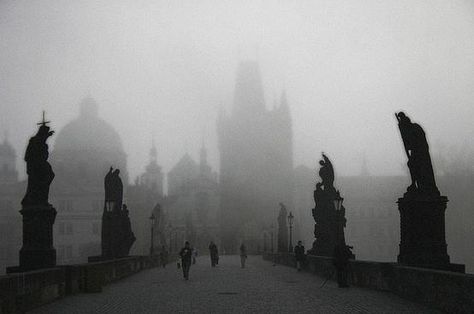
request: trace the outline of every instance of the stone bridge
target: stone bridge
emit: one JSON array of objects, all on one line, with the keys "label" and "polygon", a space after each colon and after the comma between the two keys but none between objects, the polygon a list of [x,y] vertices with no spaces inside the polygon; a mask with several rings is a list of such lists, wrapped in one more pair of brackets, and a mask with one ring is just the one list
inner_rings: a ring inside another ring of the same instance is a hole
[{"label": "stone bridge", "polygon": [[329,281],[321,288],[325,278],[303,272],[297,272],[294,268],[264,260],[261,256],[249,256],[246,268],[241,269],[238,256],[222,256],[218,267],[211,269],[208,256],[201,256],[191,268],[189,281],[184,281],[181,273],[173,262],[165,268],[149,268],[105,286],[103,286],[100,293],[76,293],[32,309],[29,313],[45,314],[64,313],[220,313],[438,313],[435,309],[407,300],[389,292],[352,286],[347,289],[339,289],[334,281]]}]

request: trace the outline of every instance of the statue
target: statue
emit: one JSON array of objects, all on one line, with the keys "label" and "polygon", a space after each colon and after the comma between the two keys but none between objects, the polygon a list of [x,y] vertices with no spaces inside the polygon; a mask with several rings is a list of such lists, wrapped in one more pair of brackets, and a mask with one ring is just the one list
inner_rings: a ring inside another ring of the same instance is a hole
[{"label": "statue", "polygon": [[38,123],[39,128],[36,134],[30,139],[25,153],[26,169],[28,177],[27,188],[26,193],[21,203],[23,207],[21,211],[23,227],[23,244],[19,254],[20,260],[20,266],[11,267],[7,269],[7,273],[17,272],[21,272],[45,268],[50,268],[56,266],[56,251],[53,245],[53,226],[56,216],[56,211],[49,202],[49,189],[55,175],[48,161],[49,154],[48,151],[47,139],[55,133],[46,125],[50,122],[45,121],[45,114],[43,111],[43,117],[42,122]]},{"label": "statue", "polygon": [[411,122],[410,118],[406,116],[403,112],[395,113],[397,119],[402,139],[408,159],[408,166],[412,182],[407,191],[407,195],[419,194],[429,196],[439,196],[440,193],[436,185],[432,164],[429,151],[429,148],[424,131],[419,124]]},{"label": "statue", "polygon": [[[345,209],[342,205],[342,199],[339,193],[334,186],[334,180],[335,178],[333,165],[326,155],[322,152],[322,160],[319,161],[320,166],[319,175],[321,178],[321,182],[317,182],[313,194],[315,206],[312,210],[312,215],[315,221],[314,230],[314,234],[315,240],[309,254],[323,256],[332,256],[336,244],[341,243],[345,245],[344,228],[346,226]],[[340,208],[336,208],[335,203],[337,199],[341,200],[340,204]]]},{"label": "statue", "polygon": [[400,213],[400,237],[399,254],[397,260],[401,264],[419,267],[464,272],[464,265],[450,263],[450,258],[448,254],[445,233],[445,212],[448,200],[446,196],[441,196],[436,184],[426,136],[420,125],[413,123],[403,112],[395,113],[408,161],[408,166],[411,178],[411,183],[403,197],[398,199],[398,209]]},{"label": "statue", "polygon": [[121,179],[119,175],[121,170],[117,169],[113,170],[111,166],[109,170],[104,179],[105,199],[104,210],[109,211],[118,211],[122,208],[123,198],[123,184]]},{"label": "statue", "polygon": [[32,137],[29,141],[25,155],[26,167],[28,178],[27,190],[22,202],[22,206],[35,206],[39,205],[44,206],[50,206],[48,200],[50,184],[52,183],[55,175],[50,164],[47,160],[49,156],[48,150],[47,139],[55,133],[46,125],[50,122],[45,120],[43,111],[43,121],[37,125],[40,125],[36,135]]},{"label": "statue", "polygon": [[321,185],[325,188],[323,189],[327,191],[335,189],[334,188],[333,183],[334,185],[334,170],[332,164],[328,158],[323,152],[322,155],[323,159],[318,162],[321,166],[319,173],[319,177],[320,176],[322,180]]},{"label": "statue", "polygon": [[98,257],[90,257],[88,261],[93,261],[123,257],[128,255],[131,248],[136,239],[132,230],[130,221],[129,212],[127,205],[123,204],[123,183],[120,177],[120,170],[110,168],[104,179],[105,200],[104,205],[104,209],[102,219],[102,255]]}]

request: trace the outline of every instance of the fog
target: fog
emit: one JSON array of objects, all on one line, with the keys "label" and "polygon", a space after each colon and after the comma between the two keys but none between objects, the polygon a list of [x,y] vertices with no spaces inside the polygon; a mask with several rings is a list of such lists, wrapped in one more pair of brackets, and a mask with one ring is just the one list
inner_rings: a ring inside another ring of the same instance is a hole
[{"label": "fog", "polygon": [[209,150],[209,160],[214,168],[219,168],[215,122],[220,105],[229,110],[232,104],[237,64],[243,60],[258,60],[264,84],[266,105],[269,109],[284,90],[287,94],[293,123],[295,165],[304,164],[312,168],[316,166],[321,151],[329,153],[339,175],[359,174],[364,154],[371,174],[400,174],[406,159],[394,116],[395,111],[402,109],[425,128],[433,152],[453,146],[472,154],[474,129],[474,4],[470,1],[209,1],[18,1],[0,0],[0,128],[6,131],[18,154],[22,155],[29,137],[34,133],[43,108],[56,131],[78,115],[80,100],[88,94],[97,100],[101,117],[112,125],[121,136],[128,159],[128,170],[132,179],[144,170],[153,136],[158,149],[158,161],[166,173],[186,151],[196,158],[203,138]]}]

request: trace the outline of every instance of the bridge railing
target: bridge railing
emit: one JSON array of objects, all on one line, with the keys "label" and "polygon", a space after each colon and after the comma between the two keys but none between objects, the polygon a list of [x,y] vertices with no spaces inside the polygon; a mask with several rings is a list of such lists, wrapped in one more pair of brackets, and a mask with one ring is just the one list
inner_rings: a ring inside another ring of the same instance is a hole
[{"label": "bridge railing", "polygon": [[[59,266],[55,268],[6,275],[0,277],[0,314],[13,313],[22,313],[65,296],[77,293],[81,293],[102,292],[102,287],[114,281],[127,277],[145,269],[159,266],[159,258],[156,256],[132,256],[113,260],[81,264]],[[172,257],[168,261],[176,261]]]},{"label": "bridge railing", "polygon": [[[422,303],[449,313],[474,313],[474,275],[445,271],[404,266],[394,263],[387,263],[367,261],[350,260],[349,267],[349,281],[350,285],[385,291],[389,291],[402,297],[417,302]],[[328,257],[308,255],[304,270],[322,277],[326,279],[331,277],[335,281],[334,269],[332,258]],[[264,253],[263,258],[268,261],[292,267],[296,266],[294,254],[290,253]]]}]

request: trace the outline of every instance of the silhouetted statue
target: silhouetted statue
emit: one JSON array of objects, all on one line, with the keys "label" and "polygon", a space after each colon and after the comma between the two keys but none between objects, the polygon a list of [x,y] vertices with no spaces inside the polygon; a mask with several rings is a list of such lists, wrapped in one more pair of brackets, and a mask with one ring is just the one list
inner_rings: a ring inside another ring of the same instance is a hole
[{"label": "silhouetted statue", "polygon": [[47,139],[54,134],[47,125],[48,121],[44,121],[44,115],[43,120],[40,124],[37,134],[30,139],[25,155],[26,167],[28,178],[27,192],[22,201],[22,206],[33,206],[37,205],[46,206],[50,205],[48,201],[49,189],[55,175],[48,161],[48,146],[46,143]]},{"label": "silhouetted statue", "polygon": [[102,218],[102,255],[98,257],[90,257],[89,260],[92,261],[128,256],[131,247],[136,239],[132,230],[127,206],[123,202],[123,184],[119,175],[121,170],[110,168],[104,179],[105,201],[104,206],[104,210]]},{"label": "silhouetted statue", "polygon": [[420,125],[413,123],[403,112],[395,113],[397,120],[404,146],[408,159],[408,166],[412,182],[403,197],[398,199],[398,207],[400,214],[400,251],[397,259],[399,263],[412,266],[464,272],[464,265],[452,264],[448,255],[445,234],[445,212],[448,200],[446,196],[441,196],[436,184],[426,136]]},{"label": "silhouetted statue", "polygon": [[327,191],[334,188],[333,183],[334,185],[334,170],[332,164],[328,158],[323,152],[322,155],[323,159],[318,162],[321,166],[321,167],[319,171],[319,176],[320,176],[322,180],[321,185],[325,187],[323,188]]},{"label": "silhouetted statue", "polygon": [[109,170],[104,179],[105,199],[104,209],[107,211],[119,211],[122,209],[123,197],[123,184],[121,179],[119,175],[121,170],[117,169],[113,170],[111,166]]},{"label": "silhouetted statue", "polygon": [[118,235],[119,241],[117,242],[118,250],[117,258],[118,257],[128,256],[131,248],[136,239],[136,238],[132,230],[127,205],[123,204],[122,210],[120,214],[120,229],[118,230],[119,236]]},{"label": "silhouetted statue", "polygon": [[288,237],[287,216],[287,210],[284,204],[280,202],[280,210],[278,218],[278,252],[288,252]]},{"label": "silhouetted statue", "polygon": [[312,210],[312,215],[315,221],[314,230],[315,240],[312,247],[309,251],[311,255],[332,256],[336,244],[340,242],[345,244],[344,229],[346,225],[345,209],[341,202],[341,208],[336,209],[335,204],[335,200],[340,198],[339,191],[336,191],[334,184],[335,175],[333,165],[326,155],[322,152],[322,159],[319,163],[321,167],[318,174],[321,178],[321,182],[317,182],[313,194],[315,206]]},{"label": "silhouetted statue", "polygon": [[36,134],[30,139],[25,153],[26,169],[28,177],[27,190],[22,202],[22,209],[20,212],[22,216],[23,228],[23,244],[19,254],[20,260],[20,266],[7,268],[7,272],[21,272],[44,268],[54,267],[56,264],[56,251],[53,245],[53,225],[55,221],[56,211],[48,201],[50,184],[51,184],[55,176],[50,164],[48,162],[48,146],[46,143],[47,139],[55,133],[46,125],[50,122],[45,121],[44,112],[42,122],[38,123],[39,128]]},{"label": "silhouetted statue", "polygon": [[426,195],[434,195],[439,196],[440,194],[435,182],[435,179],[432,164],[429,152],[429,147],[426,138],[425,133],[419,124],[411,122],[410,118],[406,116],[403,112],[395,113],[408,160],[408,166],[410,173],[412,182],[407,191],[408,194],[416,193]]}]

